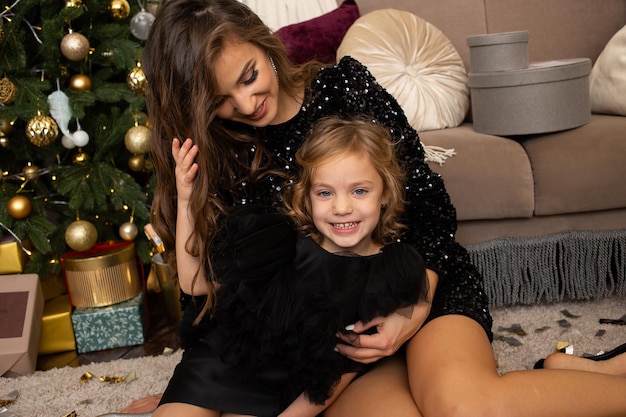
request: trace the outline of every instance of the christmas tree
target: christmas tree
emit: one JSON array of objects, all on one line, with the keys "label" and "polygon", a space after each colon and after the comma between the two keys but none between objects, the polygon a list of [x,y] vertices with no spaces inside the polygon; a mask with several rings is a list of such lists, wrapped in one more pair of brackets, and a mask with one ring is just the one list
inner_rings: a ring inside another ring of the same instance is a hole
[{"label": "christmas tree", "polygon": [[153,177],[149,156],[150,129],[145,107],[144,86],[145,80],[141,67],[142,44],[147,39],[150,26],[159,7],[158,3],[130,3],[126,0],[7,0],[3,0],[0,18],[0,140],[0,235],[3,239],[17,242],[29,254],[23,271],[37,273],[41,278],[60,273],[59,259],[64,253],[89,250],[98,242],[117,240],[133,241],[142,260],[146,263],[150,260],[150,244],[143,233],[138,233],[149,220]]}]

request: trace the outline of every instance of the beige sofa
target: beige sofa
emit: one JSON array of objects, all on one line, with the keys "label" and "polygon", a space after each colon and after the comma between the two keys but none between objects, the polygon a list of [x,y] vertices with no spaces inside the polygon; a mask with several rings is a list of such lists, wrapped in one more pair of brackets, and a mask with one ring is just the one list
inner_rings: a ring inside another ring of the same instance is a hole
[{"label": "beige sofa", "polygon": [[[508,138],[478,133],[472,127],[471,113],[459,127],[420,132],[424,144],[456,149],[456,154],[441,165],[433,163],[431,168],[442,175],[458,215],[458,239],[468,250],[485,277],[486,290],[494,306],[574,299],[585,299],[626,294],[626,116],[593,114],[590,122],[582,127],[554,133]],[[567,58],[590,58],[594,63],[611,37],[626,24],[626,0],[436,0],[356,0],[361,16],[377,9],[392,8],[413,12],[439,29],[452,41],[469,72],[470,53],[466,37],[481,34],[528,30],[530,35],[529,54],[531,62]]]}]

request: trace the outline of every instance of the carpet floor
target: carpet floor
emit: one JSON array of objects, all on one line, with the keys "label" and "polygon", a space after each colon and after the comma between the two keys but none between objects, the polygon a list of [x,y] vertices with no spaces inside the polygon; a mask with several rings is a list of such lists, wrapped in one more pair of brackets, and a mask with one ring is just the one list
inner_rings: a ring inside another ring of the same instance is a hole
[{"label": "carpet floor", "polygon": [[[171,354],[90,364],[75,368],[69,367],[36,372],[31,375],[15,378],[0,378],[0,401],[9,398],[11,392],[17,391],[17,401],[0,408],[0,417],[64,417],[75,411],[75,417],[93,417],[106,413],[118,411],[136,399],[163,391],[174,367],[181,357],[181,352],[177,351]],[[626,298],[610,298],[600,300],[493,309],[495,339],[493,346],[500,372],[532,368],[535,362],[555,350],[558,342],[570,343],[575,355],[596,354],[600,351],[607,350],[626,342],[626,326],[615,324],[600,324],[601,319],[623,319],[626,314]],[[124,382],[101,382],[100,377],[107,379],[125,378]],[[81,378],[88,372],[94,376],[81,383]]]}]

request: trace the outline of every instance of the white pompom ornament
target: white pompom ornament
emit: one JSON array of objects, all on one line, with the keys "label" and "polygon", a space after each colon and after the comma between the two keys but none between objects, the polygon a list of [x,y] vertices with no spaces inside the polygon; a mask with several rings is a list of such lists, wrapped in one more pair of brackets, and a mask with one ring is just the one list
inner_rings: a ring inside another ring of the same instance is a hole
[{"label": "white pompom ornament", "polygon": [[63,135],[61,141],[63,146],[67,149],[72,149],[76,146],[73,140],[70,136]]},{"label": "white pompom ornament", "polygon": [[89,135],[84,130],[80,129],[75,131],[72,135],[73,141],[76,147],[82,147],[86,146],[89,142]]}]

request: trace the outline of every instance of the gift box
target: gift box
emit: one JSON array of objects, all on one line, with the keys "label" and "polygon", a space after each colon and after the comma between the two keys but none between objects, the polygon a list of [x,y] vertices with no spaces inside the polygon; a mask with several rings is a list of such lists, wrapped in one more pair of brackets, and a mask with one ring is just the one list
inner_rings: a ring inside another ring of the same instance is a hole
[{"label": "gift box", "polygon": [[524,69],[528,67],[529,63],[529,52],[528,47],[529,35],[529,31],[518,31],[471,36],[467,38],[467,43],[470,49],[470,69],[472,73],[480,72],[503,71],[509,70]]},{"label": "gift box", "polygon": [[138,295],[141,290],[141,282],[136,257],[134,242],[97,243],[91,250],[80,252],[72,252],[61,256],[61,263],[71,304],[76,307],[99,307],[108,306],[128,300]]},{"label": "gift box", "polygon": [[71,314],[71,318],[75,336],[77,351],[81,353],[142,344],[144,340],[144,326],[146,315],[143,294],[141,293],[127,301],[104,307],[76,307]]},{"label": "gift box", "polygon": [[69,301],[68,295],[61,295],[45,302],[43,313],[38,353],[42,355],[75,350],[76,345],[71,316],[72,307]]},{"label": "gift box", "polygon": [[166,313],[169,320],[173,323],[178,323],[182,317],[182,313],[180,301],[180,288],[178,282],[174,277],[173,273],[169,266],[165,263],[161,254],[157,254],[152,257],[150,272],[148,278],[148,288],[151,288],[153,292],[160,293],[162,298]]},{"label": "gift box", "polygon": [[67,290],[65,282],[63,275],[59,273],[60,274],[51,274],[46,277],[41,279],[40,281],[45,302],[53,299],[61,295],[67,294]]},{"label": "gift box", "polygon": [[0,376],[18,376],[30,374],[36,369],[37,354],[40,336],[41,323],[44,303],[39,278],[36,274],[26,274],[22,275],[0,275]]},{"label": "gift box", "polygon": [[13,274],[22,273],[24,266],[28,259],[28,255],[20,243],[11,235],[0,236],[0,274]]},{"label": "gift box", "polygon": [[505,136],[524,135],[546,133],[569,129],[581,126],[589,122],[591,117],[589,94],[589,76],[591,68],[591,60],[587,58],[574,58],[561,60],[537,62],[530,64],[528,68],[518,70],[470,73],[469,78],[473,123],[474,130],[481,133]]}]

